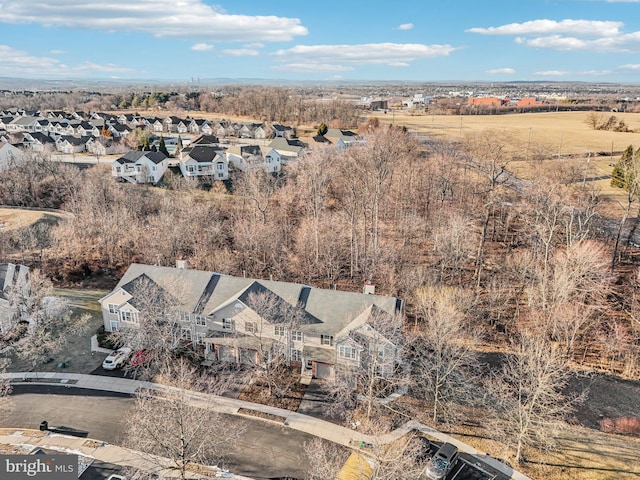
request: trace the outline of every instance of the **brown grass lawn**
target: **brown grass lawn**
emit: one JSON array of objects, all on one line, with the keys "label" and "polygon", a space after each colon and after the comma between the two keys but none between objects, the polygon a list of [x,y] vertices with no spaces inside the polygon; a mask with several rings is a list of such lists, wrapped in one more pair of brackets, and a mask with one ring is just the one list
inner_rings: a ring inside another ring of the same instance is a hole
[{"label": "brown grass lawn", "polygon": [[428,133],[436,137],[460,138],[467,134],[490,130],[505,130],[513,133],[514,143],[520,146],[522,153],[526,150],[527,145],[542,144],[549,146],[555,154],[583,154],[587,152],[602,152],[621,151],[630,144],[640,145],[640,113],[604,113],[605,118],[614,115],[625,122],[629,128],[639,133],[625,133],[593,130],[584,122],[589,112],[556,112],[501,115],[456,116],[450,115],[411,115],[400,113],[393,115],[376,112],[373,116],[391,124],[392,119],[396,125],[403,125],[410,129]]},{"label": "brown grass lawn", "polygon": [[5,231],[18,229],[32,225],[39,221],[48,217],[62,217],[61,214],[28,210],[16,209],[0,208],[0,225],[3,225],[1,229]]}]

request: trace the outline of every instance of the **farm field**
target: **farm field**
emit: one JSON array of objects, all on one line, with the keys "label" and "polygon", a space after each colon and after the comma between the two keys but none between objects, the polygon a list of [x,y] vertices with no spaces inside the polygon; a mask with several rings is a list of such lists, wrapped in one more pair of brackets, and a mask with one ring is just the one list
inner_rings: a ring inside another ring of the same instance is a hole
[{"label": "farm field", "polygon": [[574,182],[587,184],[598,191],[603,203],[603,214],[617,219],[623,215],[626,196],[622,190],[610,185],[613,164],[618,160],[622,151],[629,145],[640,148],[640,113],[617,113],[603,112],[602,116],[605,120],[611,115],[624,122],[633,132],[618,132],[594,130],[584,122],[589,112],[554,112],[501,115],[456,116],[450,115],[415,115],[399,112],[393,114],[377,112],[371,115],[381,121],[405,126],[411,130],[427,134],[435,138],[459,140],[488,131],[506,132],[511,141],[508,147],[513,158],[507,168],[522,178],[530,179],[537,175],[541,169],[566,174],[570,172],[574,177]]}]

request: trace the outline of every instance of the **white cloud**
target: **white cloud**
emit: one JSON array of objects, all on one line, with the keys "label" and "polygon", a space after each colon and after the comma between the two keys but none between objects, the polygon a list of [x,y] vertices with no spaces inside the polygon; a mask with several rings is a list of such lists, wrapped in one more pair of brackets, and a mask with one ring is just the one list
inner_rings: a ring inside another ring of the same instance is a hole
[{"label": "white cloud", "polygon": [[400,30],[410,30],[414,28],[414,24],[412,23],[404,23],[406,24],[402,24],[397,27]]},{"label": "white cloud", "polygon": [[640,70],[640,64],[627,64],[619,66],[619,69],[636,71],[634,70]]},{"label": "white cloud", "polygon": [[502,75],[500,74],[512,75],[516,73],[516,71],[512,68],[496,68],[498,69],[493,69],[486,71],[487,74],[492,75]]},{"label": "white cloud", "polygon": [[292,48],[279,50],[272,54],[280,60],[292,64],[319,64],[362,65],[367,64],[406,65],[412,61],[419,59],[447,56],[457,49],[449,45],[400,44],[388,43],[379,43],[377,44],[342,45],[299,45]]},{"label": "white cloud", "polygon": [[612,70],[590,70],[586,71],[580,72],[581,75],[590,76],[604,76],[612,74]]},{"label": "white cloud", "polygon": [[0,22],[17,24],[24,23],[35,23],[50,27],[59,27],[75,29],[88,29],[106,31],[122,31],[146,33],[158,37],[223,41],[288,41],[296,36],[308,34],[307,29],[301,25],[299,19],[273,16],[256,16],[228,14],[219,8],[208,5],[202,0],[111,0],[107,1],[79,0],[3,0],[0,10]]},{"label": "white cloud", "polygon": [[633,53],[640,52],[640,32],[624,33],[622,29],[625,23],[610,21],[571,20],[555,21],[551,20],[536,20],[522,23],[514,23],[497,27],[479,28],[473,28],[466,31],[469,32],[490,35],[513,35],[515,43],[535,48],[551,49],[562,51],[613,52]]},{"label": "white cloud", "polygon": [[351,71],[353,70],[353,67],[349,67],[341,65],[327,64],[318,64],[296,63],[280,65],[273,67],[273,69],[282,71],[293,72],[299,72],[306,73],[310,72]]},{"label": "white cloud", "polygon": [[465,31],[487,35],[539,35],[566,34],[582,36],[593,37],[617,35],[624,24],[622,22],[606,21],[577,20],[567,19],[558,22],[553,20],[543,19],[519,23],[513,23],[497,27],[479,28],[472,28]]},{"label": "white cloud", "polygon": [[258,56],[260,52],[258,50],[252,49],[242,48],[244,49],[227,49],[223,51],[223,54],[231,56]]},{"label": "white cloud", "polygon": [[250,49],[259,49],[264,48],[265,45],[262,43],[258,42],[254,42],[252,43],[248,43],[242,46],[245,48]]},{"label": "white cloud", "polygon": [[198,43],[193,45],[192,44],[191,50],[196,51],[210,51],[214,49],[214,46],[210,44],[204,43]]},{"label": "white cloud", "polygon": [[537,76],[541,76],[545,77],[549,76],[556,77],[565,76],[569,74],[569,72],[557,70],[549,70],[547,71],[542,71],[534,72],[533,75]]},{"label": "white cloud", "polygon": [[113,64],[105,64],[101,65],[88,61],[78,65],[70,66],[63,64],[57,58],[41,57],[32,56],[27,52],[15,49],[6,45],[0,45],[0,76],[25,77],[67,77],[78,76],[85,77],[89,76],[93,73],[132,73],[134,70]]},{"label": "white cloud", "polygon": [[67,52],[63,50],[59,50],[55,49],[48,52],[52,55],[58,55],[66,53]]}]

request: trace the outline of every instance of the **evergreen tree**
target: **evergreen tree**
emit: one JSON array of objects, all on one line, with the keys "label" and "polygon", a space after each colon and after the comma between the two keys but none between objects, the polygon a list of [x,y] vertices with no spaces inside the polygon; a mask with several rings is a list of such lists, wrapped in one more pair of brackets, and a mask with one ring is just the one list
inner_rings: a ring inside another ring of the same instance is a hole
[{"label": "evergreen tree", "polygon": [[166,147],[165,142],[163,137],[161,136],[160,140],[159,145],[158,151],[162,153],[168,157],[169,155],[169,153]]},{"label": "evergreen tree", "polygon": [[183,148],[183,144],[182,141],[181,136],[178,136],[176,151],[176,155],[178,155]]},{"label": "evergreen tree", "polygon": [[[634,159],[633,145],[629,145],[623,153],[619,161],[615,165],[612,174],[611,185],[620,188],[628,189],[629,185],[633,183],[635,179],[633,178],[634,174],[634,170],[632,167],[632,163]],[[640,149],[636,153],[636,157],[639,155]]]},{"label": "evergreen tree", "polygon": [[319,126],[317,132],[317,133],[319,136],[323,136],[328,132],[328,128],[326,124],[323,121]]}]

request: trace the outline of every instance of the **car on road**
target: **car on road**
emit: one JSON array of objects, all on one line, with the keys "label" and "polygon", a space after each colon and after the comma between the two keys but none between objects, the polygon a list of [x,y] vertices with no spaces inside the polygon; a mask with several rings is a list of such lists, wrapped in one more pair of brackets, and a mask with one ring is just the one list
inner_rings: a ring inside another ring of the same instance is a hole
[{"label": "car on road", "polygon": [[131,354],[132,350],[126,347],[122,347],[114,351],[107,356],[103,362],[102,367],[106,370],[112,370],[123,367],[129,358]]},{"label": "car on road", "polygon": [[430,479],[435,480],[443,480],[455,465],[458,459],[458,448],[450,443],[444,443],[430,459],[425,469],[426,476]]}]

